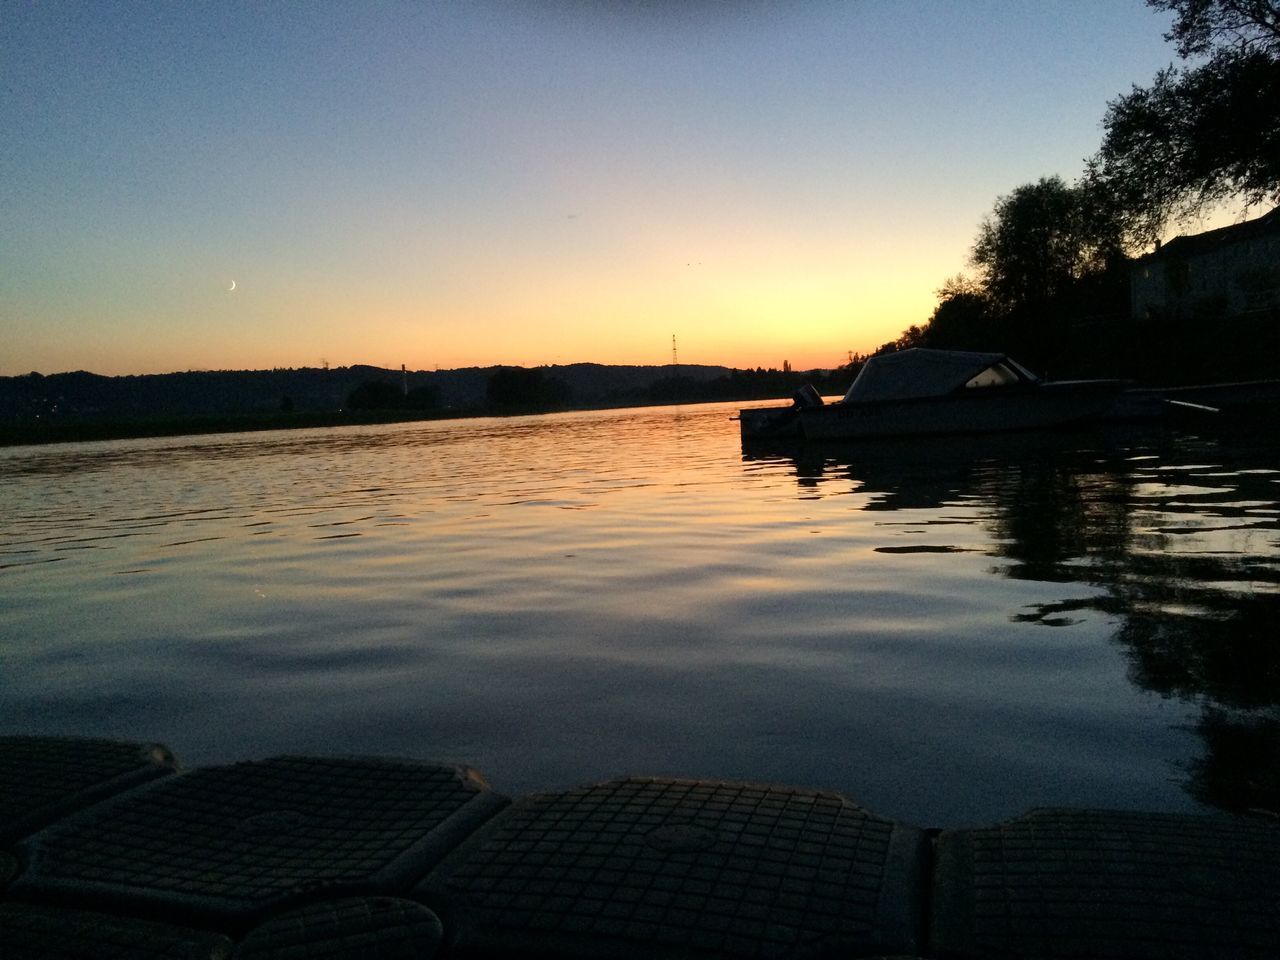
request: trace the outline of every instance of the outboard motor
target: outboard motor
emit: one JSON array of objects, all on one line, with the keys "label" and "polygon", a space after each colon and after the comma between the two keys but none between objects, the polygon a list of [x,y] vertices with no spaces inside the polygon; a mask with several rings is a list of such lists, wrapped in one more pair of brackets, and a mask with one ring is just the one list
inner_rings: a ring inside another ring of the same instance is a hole
[{"label": "outboard motor", "polygon": [[793,397],[793,404],[796,409],[802,409],[820,407],[824,405],[824,400],[811,384],[806,384],[797,391]]}]

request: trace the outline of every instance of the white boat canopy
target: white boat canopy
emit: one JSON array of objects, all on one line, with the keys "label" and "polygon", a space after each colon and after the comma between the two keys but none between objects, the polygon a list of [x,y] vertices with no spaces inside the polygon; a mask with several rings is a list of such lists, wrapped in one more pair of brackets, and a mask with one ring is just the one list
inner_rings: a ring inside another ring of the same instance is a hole
[{"label": "white boat canopy", "polygon": [[1004,354],[912,348],[869,358],[844,397],[844,402],[877,402],[943,396],[963,389],[1006,386],[1021,383],[1037,383],[1039,378]]}]

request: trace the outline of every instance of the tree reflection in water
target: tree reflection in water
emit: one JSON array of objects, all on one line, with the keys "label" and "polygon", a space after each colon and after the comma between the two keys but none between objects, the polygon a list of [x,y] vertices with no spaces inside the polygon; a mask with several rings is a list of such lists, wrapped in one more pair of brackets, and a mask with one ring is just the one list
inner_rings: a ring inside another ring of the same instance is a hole
[{"label": "tree reflection in water", "polygon": [[[1186,770],[1185,788],[1201,802],[1226,809],[1280,812],[1280,463],[1280,445],[1260,430],[1215,430],[1196,434],[1151,429],[937,438],[852,444],[809,445],[786,452],[802,487],[814,488],[825,478],[850,479],[867,498],[865,510],[934,509],[963,502],[980,505],[997,563],[992,574],[1064,585],[1063,599],[1010,615],[1019,621],[1066,627],[1078,621],[1071,614],[1095,610],[1119,622],[1113,637],[1129,663],[1128,676],[1137,687],[1193,705],[1200,713],[1193,727],[1203,742],[1203,754]],[[775,459],[778,452],[747,453]]]}]

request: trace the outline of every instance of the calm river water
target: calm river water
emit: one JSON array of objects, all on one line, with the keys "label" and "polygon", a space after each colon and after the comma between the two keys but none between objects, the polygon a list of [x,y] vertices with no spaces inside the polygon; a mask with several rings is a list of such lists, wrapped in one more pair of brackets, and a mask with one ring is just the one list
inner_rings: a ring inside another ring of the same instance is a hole
[{"label": "calm river water", "polygon": [[1043,804],[1191,810],[1207,805],[1276,807],[1280,736],[1280,445],[1257,432],[1097,432],[879,443],[744,456],[728,404],[0,450],[0,732],[68,733],[166,741],[189,766],[293,752],[398,755],[470,763],[505,793],[560,787],[625,773],[753,779],[838,789],[876,812],[929,827],[985,822]]}]

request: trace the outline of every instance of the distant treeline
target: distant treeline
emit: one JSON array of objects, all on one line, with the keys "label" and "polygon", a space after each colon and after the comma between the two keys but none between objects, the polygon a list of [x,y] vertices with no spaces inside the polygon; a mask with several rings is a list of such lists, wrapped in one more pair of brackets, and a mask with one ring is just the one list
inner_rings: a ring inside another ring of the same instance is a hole
[{"label": "distant treeline", "polygon": [[576,364],[530,368],[499,367],[436,371],[398,371],[368,366],[237,371],[197,371],[156,375],[108,377],[85,372],[0,377],[0,443],[18,443],[320,425],[490,413],[504,413],[657,403],[786,398],[806,382],[827,393],[844,392],[853,376],[854,368],[800,373],[789,368],[742,370],[706,365],[644,366]]},{"label": "distant treeline", "polygon": [[[654,379],[643,391],[633,390],[615,395],[616,400],[645,403],[698,402],[787,398],[805,384],[812,384],[821,392],[845,392],[855,372],[851,367],[829,370],[792,371],[786,363],[782,369],[731,369],[717,377],[696,376],[665,368],[667,374]],[[555,374],[555,368],[507,368],[497,369],[488,380],[486,400],[494,408],[522,407],[539,408],[567,407],[588,399],[577,395],[570,383]]]}]

